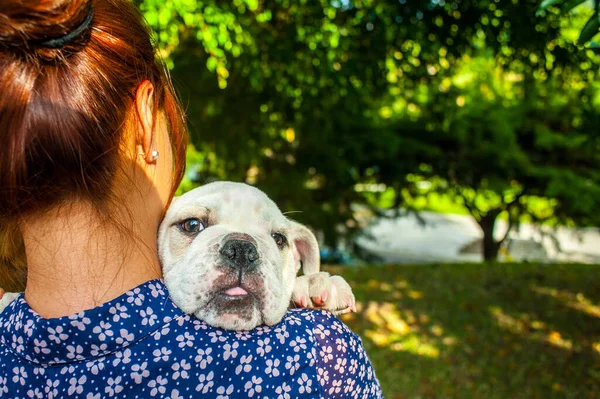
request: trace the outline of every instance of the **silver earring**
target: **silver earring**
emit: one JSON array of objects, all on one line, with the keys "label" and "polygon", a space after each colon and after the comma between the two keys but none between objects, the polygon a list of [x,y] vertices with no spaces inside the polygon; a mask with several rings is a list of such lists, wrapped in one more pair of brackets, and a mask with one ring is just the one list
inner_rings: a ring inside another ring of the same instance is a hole
[{"label": "silver earring", "polygon": [[154,149],[151,153],[151,158],[152,162],[154,162],[158,160],[159,156],[159,152],[155,150]]}]

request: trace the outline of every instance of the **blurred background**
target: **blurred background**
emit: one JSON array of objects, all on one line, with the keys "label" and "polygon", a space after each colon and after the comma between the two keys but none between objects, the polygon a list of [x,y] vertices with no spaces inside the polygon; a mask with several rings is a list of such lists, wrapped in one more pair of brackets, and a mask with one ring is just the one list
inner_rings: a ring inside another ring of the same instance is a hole
[{"label": "blurred background", "polygon": [[600,0],[135,0],[150,24],[189,117],[191,140],[187,155],[187,172],[179,194],[216,179],[246,182],[265,190],[289,216],[310,226],[318,235],[326,270],[346,277],[355,290],[359,312],[343,318],[363,339],[387,398],[600,398],[600,100]]},{"label": "blurred background", "polygon": [[187,174],[179,193],[217,179],[247,182],[267,192],[293,218],[310,226],[319,235],[326,269],[349,278],[359,302],[359,312],[344,319],[363,339],[388,398],[600,398],[600,281],[600,214],[598,204],[600,196],[600,55],[598,2],[577,0],[231,0],[137,0],[153,30],[188,114],[191,133]]}]

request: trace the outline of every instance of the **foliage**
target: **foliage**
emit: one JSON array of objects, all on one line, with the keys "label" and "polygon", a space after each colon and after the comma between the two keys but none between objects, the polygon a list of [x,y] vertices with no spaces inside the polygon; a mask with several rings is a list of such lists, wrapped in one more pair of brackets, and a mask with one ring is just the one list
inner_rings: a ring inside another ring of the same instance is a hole
[{"label": "foliage", "polygon": [[600,387],[600,289],[597,279],[598,266],[572,265],[503,264],[493,266],[468,264],[464,265],[397,266],[349,268],[331,267],[327,271],[345,276],[349,281],[357,297],[359,312],[343,319],[362,339],[387,398],[491,398],[595,398]]},{"label": "foliage", "polygon": [[[600,0],[591,0],[590,2],[593,4],[595,12],[590,16],[580,33],[578,40],[578,44],[585,44],[600,32]],[[538,15],[540,15],[550,7],[555,7],[562,13],[569,13],[574,8],[582,4],[588,2],[588,0],[544,0],[540,5],[538,11]],[[600,42],[591,42],[588,47],[600,53]]]},{"label": "foliage", "polygon": [[[145,0],[139,4],[156,32],[178,89],[187,106],[194,148],[190,153],[189,172],[182,191],[216,178],[254,183],[271,195],[285,211],[304,211],[293,216],[324,232],[328,242],[359,227],[350,205],[364,203],[379,207],[385,197],[390,208],[411,207],[423,197],[435,192],[470,210],[491,237],[495,216],[508,214],[517,223],[524,215],[534,219],[552,219],[563,222],[593,223],[592,203],[598,192],[598,177],[591,165],[597,162],[598,85],[594,83],[599,69],[591,49],[582,51],[573,43],[572,31],[580,31],[592,10],[581,5],[564,19],[556,6],[547,6],[537,17],[538,1],[448,1],[296,0],[219,2],[215,0]],[[541,201],[547,204],[541,212],[527,205]]]}]

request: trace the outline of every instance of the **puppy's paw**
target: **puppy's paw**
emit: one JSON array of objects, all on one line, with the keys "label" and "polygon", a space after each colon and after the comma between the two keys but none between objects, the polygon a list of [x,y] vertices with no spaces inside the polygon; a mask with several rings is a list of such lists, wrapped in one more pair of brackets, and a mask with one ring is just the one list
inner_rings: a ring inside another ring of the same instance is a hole
[{"label": "puppy's paw", "polygon": [[295,283],[292,300],[296,306],[301,307],[324,309],[338,315],[356,311],[355,302],[355,298],[349,285],[341,276],[331,276],[325,272],[320,272],[310,275],[297,277]]}]

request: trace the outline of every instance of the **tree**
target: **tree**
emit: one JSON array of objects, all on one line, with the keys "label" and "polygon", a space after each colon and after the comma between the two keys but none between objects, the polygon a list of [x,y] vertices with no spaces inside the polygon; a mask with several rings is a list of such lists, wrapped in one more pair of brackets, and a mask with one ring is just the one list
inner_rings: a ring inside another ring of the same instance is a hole
[{"label": "tree", "polygon": [[[494,259],[499,243],[491,239],[496,218],[505,214],[516,225],[524,215],[547,220],[549,211],[557,219],[591,223],[589,200],[595,194],[597,178],[588,166],[596,160],[591,150],[598,140],[594,135],[597,63],[591,51],[580,51],[564,32],[589,19],[590,9],[575,10],[566,20],[550,5],[536,18],[539,1],[370,1],[236,0],[229,2],[186,0],[146,0],[140,3],[162,46],[178,88],[188,107],[194,151],[185,188],[216,178],[248,181],[265,190],[286,210],[304,211],[294,217],[324,231],[330,243],[341,232],[351,232],[358,227],[350,205],[360,203],[381,206],[383,197],[392,198],[385,205],[395,208],[411,206],[411,199],[422,194],[416,184],[429,179],[436,191],[449,193],[469,208],[486,234],[486,259]],[[387,188],[381,195],[356,189],[371,183]],[[575,198],[560,181],[567,178],[580,189]],[[538,166],[542,159],[552,160],[547,168]],[[542,212],[531,204],[548,203]],[[573,163],[583,165],[570,172]]]}]

